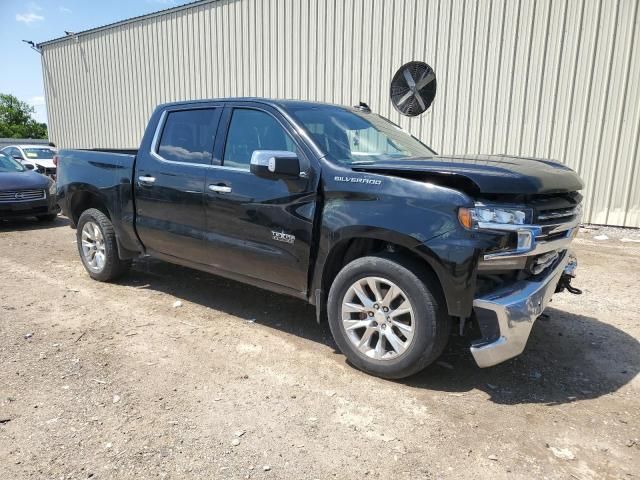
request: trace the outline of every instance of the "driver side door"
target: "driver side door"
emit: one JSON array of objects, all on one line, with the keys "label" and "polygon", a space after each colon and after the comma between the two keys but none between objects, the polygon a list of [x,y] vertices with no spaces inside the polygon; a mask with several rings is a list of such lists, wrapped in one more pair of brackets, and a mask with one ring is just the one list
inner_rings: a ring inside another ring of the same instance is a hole
[{"label": "driver side door", "polygon": [[[227,276],[249,278],[272,289],[294,291],[298,294],[306,292],[313,224],[317,199],[318,175],[311,162],[311,153],[284,118],[276,111],[265,106],[244,103],[226,107],[216,145],[216,161],[207,174],[205,193],[205,204],[207,227],[206,239],[209,246],[211,266],[231,274]],[[301,175],[296,178],[262,178],[250,173],[250,159],[255,150],[272,150],[296,152],[301,165]]]}]

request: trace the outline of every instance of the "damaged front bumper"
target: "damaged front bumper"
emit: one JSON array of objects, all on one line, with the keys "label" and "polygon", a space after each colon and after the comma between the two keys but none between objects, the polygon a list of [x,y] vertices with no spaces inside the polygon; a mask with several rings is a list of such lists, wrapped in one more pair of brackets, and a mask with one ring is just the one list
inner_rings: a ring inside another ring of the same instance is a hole
[{"label": "damaged front bumper", "polygon": [[566,249],[560,256],[554,266],[548,269],[548,273],[526,280],[521,280],[503,287],[475,299],[473,303],[474,312],[483,335],[482,339],[472,344],[471,352],[480,368],[492,366],[519,355],[524,349],[535,321],[542,313],[558,287],[561,279],[566,280],[574,276],[578,260]]}]

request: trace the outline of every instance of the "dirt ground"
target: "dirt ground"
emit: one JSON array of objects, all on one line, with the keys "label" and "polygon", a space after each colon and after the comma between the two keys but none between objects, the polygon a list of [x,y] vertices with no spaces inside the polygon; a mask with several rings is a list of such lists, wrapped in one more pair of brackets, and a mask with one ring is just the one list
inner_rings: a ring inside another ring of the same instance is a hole
[{"label": "dirt ground", "polygon": [[395,382],[374,378],[353,369],[335,348],[327,325],[316,325],[313,308],[302,302],[184,268],[153,261],[138,261],[130,275],[116,285],[90,281],[78,258],[73,231],[62,217],[49,227],[30,220],[0,224],[0,479],[127,478],[387,479],[532,478],[566,479],[639,478],[640,472],[640,244],[637,230],[583,230],[575,243],[580,263],[576,285],[584,290],[583,296],[560,294],[537,323],[524,355],[491,369],[478,369],[461,339],[454,340],[439,363],[407,381]]}]

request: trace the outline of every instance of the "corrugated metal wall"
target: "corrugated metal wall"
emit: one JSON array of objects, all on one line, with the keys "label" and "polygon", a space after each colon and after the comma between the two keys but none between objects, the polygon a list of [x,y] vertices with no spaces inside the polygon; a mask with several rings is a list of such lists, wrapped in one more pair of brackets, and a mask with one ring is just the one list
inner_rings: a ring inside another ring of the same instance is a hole
[{"label": "corrugated metal wall", "polygon": [[[640,37],[638,0],[227,0],[202,2],[102,28],[43,44],[43,65],[51,138],[60,147],[137,147],[152,109],[159,103],[184,99],[241,96],[301,98],[352,105],[361,99],[443,153],[502,153],[555,158],[576,169],[586,182],[586,222],[640,227]],[[418,119],[400,118],[389,102],[389,82],[396,69],[413,58],[426,61],[436,70],[439,91],[431,109]]]}]

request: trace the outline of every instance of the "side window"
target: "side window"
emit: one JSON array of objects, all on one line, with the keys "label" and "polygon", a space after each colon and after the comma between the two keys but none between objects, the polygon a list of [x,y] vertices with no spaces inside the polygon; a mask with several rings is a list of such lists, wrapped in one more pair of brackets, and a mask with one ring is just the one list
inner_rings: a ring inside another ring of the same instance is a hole
[{"label": "side window", "polygon": [[215,109],[196,109],[192,110],[176,111],[168,113],[162,132],[157,153],[165,159],[171,161],[204,164],[210,164],[212,159],[214,142],[219,115],[219,111]]},{"label": "side window", "polygon": [[250,160],[254,150],[275,150],[296,152],[296,145],[288,134],[276,119],[264,112],[258,110],[244,109],[234,109],[228,131],[222,165],[249,170]]}]

